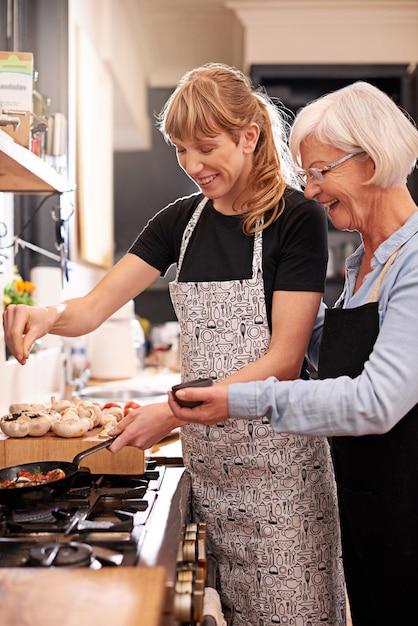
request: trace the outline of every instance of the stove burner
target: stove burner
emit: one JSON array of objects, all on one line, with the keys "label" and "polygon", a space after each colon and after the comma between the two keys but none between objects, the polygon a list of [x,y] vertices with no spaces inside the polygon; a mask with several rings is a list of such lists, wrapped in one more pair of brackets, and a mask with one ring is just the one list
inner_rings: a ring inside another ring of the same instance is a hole
[{"label": "stove burner", "polygon": [[53,509],[47,506],[43,507],[40,506],[26,509],[18,509],[12,512],[11,518],[13,521],[18,523],[35,522],[43,520],[49,520],[53,519]]},{"label": "stove burner", "polygon": [[[165,496],[160,498],[163,489],[167,488],[169,494],[178,479],[162,481],[166,474],[166,467],[157,467],[149,462],[145,473],[138,475],[115,475],[80,472],[70,490],[56,495],[53,500],[38,502],[16,502],[11,506],[0,505],[0,570],[17,567],[40,568],[88,568],[93,569],[116,566],[132,567],[137,564],[153,523],[152,517],[155,507],[160,500],[164,512]],[[159,535],[157,531],[155,542],[159,545]]]},{"label": "stove burner", "polygon": [[53,567],[67,567],[72,568],[89,566],[91,562],[93,551],[92,547],[86,544],[75,542],[71,542],[62,544],[56,543],[51,543],[31,549],[29,552],[29,563],[34,566]]}]

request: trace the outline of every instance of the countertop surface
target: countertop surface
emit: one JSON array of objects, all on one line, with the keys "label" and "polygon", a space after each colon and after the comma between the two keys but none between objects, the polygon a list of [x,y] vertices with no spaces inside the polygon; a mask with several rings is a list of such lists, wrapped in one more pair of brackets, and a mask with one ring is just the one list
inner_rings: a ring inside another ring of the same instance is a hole
[{"label": "countertop surface", "polygon": [[174,385],[181,381],[180,373],[169,369],[156,366],[147,366],[134,377],[130,378],[117,380],[89,379],[87,386],[104,386],[114,388],[137,388],[143,392],[148,391],[152,392],[157,391],[164,393]]}]

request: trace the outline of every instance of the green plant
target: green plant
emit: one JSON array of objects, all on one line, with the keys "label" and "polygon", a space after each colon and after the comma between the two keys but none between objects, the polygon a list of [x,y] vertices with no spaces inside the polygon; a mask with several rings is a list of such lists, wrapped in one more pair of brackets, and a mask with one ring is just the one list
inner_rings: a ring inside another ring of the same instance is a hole
[{"label": "green plant", "polygon": [[34,305],[35,301],[32,295],[36,288],[36,287],[32,282],[23,280],[23,279],[19,274],[16,267],[14,269],[12,282],[5,285],[3,293],[3,305],[5,310],[9,304],[19,304]]}]

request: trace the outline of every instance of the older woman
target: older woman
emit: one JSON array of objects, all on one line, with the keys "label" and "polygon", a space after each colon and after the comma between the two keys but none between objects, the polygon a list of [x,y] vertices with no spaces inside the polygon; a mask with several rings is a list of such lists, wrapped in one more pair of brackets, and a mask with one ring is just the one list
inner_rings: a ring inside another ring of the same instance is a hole
[{"label": "older woman", "polygon": [[354,626],[389,626],[409,624],[418,619],[415,598],[418,581],[417,485],[418,481],[418,208],[407,189],[406,180],[415,165],[418,153],[418,130],[388,96],[370,84],[358,82],[310,103],[298,114],[292,129],[290,144],[294,159],[303,169],[301,173],[306,183],[305,196],[323,204],[336,229],[360,231],[362,244],[346,262],[345,288],[333,309],[320,311],[310,346],[310,356],[317,365],[320,380],[280,382],[276,379],[181,391],[180,399],[205,401],[195,409],[179,408],[171,397],[170,401],[177,418],[211,424],[233,415],[248,416],[266,414],[275,431],[330,436],[339,499],[345,572]]}]

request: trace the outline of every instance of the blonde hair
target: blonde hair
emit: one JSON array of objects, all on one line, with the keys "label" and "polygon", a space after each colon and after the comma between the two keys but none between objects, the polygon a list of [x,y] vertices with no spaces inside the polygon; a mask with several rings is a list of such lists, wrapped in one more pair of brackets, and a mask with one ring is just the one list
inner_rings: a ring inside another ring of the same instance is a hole
[{"label": "blonde hair", "polygon": [[[298,187],[297,178],[287,142],[287,133],[290,127],[286,117],[261,89],[255,90],[248,77],[238,70],[223,64],[210,63],[185,74],[163,108],[158,119],[158,127],[169,144],[172,138],[189,139],[204,137],[213,137],[222,132],[228,132],[236,143],[238,143],[238,133],[252,123],[259,125],[260,134],[254,154],[253,166],[246,189],[252,193],[247,205],[249,210],[244,219],[243,226],[244,232],[249,235],[268,226],[279,217],[284,208],[284,192],[287,185]],[[261,218],[265,222],[261,225],[256,225]]]},{"label": "blonde hair", "polygon": [[371,157],[375,166],[374,174],[366,184],[375,184],[384,188],[402,185],[415,166],[418,154],[418,131],[411,117],[397,106],[388,95],[367,82],[358,81],[345,87],[321,97],[305,106],[297,115],[290,133],[290,147],[294,161],[300,164],[300,145],[307,137],[311,137],[325,144],[329,144],[346,152],[364,152]]}]

